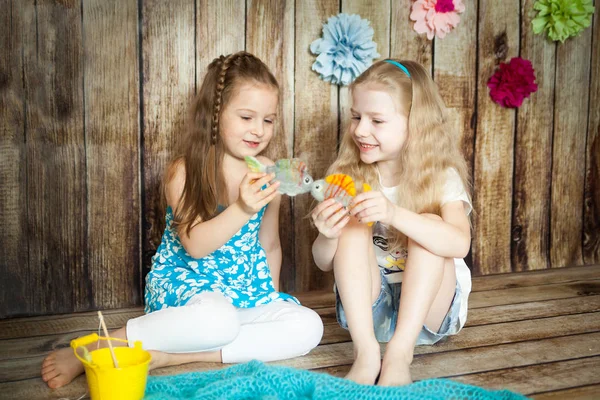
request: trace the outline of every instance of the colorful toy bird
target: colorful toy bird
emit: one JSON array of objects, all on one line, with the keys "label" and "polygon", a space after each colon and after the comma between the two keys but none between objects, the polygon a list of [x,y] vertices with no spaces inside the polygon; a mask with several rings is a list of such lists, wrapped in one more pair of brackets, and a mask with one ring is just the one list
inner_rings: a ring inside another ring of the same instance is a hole
[{"label": "colorful toy bird", "polygon": [[266,166],[254,157],[246,156],[245,159],[248,168],[253,172],[275,173],[275,181],[281,182],[278,191],[289,196],[295,196],[299,194],[310,192],[313,184],[313,179],[308,173],[306,164],[299,159],[281,159],[276,161],[274,165]]},{"label": "colorful toy bird", "polygon": [[[356,195],[356,190],[354,182],[350,176],[343,174],[335,174],[327,176],[325,179],[317,180],[312,184],[311,193],[314,198],[318,201],[321,202],[330,198],[333,198],[345,207],[348,207],[351,201]],[[371,191],[371,187],[366,182],[363,186],[363,192]]]}]

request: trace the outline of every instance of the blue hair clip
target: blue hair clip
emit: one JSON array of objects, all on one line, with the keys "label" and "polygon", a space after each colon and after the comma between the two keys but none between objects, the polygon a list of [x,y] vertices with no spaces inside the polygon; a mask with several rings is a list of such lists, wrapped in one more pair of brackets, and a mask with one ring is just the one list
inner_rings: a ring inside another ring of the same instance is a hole
[{"label": "blue hair clip", "polygon": [[400,69],[410,78],[411,76],[408,70],[405,66],[398,62],[393,60],[386,59],[384,61],[390,64],[394,65]]}]

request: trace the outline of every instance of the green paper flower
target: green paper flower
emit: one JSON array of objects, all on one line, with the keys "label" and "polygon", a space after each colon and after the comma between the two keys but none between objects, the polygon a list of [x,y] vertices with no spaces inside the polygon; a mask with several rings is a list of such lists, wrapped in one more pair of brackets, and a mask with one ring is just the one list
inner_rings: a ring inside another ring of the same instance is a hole
[{"label": "green paper flower", "polygon": [[560,40],[562,42],[572,36],[577,36],[584,29],[590,26],[594,7],[591,0],[537,0],[534,5],[534,9],[539,11],[536,17],[532,21],[534,33],[538,34],[546,30],[549,38],[554,41]]}]

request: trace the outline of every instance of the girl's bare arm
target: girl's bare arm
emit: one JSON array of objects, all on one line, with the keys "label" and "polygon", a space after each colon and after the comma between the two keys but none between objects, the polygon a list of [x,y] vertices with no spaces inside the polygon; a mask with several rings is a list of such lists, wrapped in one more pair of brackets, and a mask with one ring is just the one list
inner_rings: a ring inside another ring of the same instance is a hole
[{"label": "girl's bare arm", "polygon": [[[273,185],[263,191],[257,191],[257,196],[252,198],[253,205],[249,207],[241,198],[226,208],[222,213],[211,219],[203,222],[199,219],[194,222],[193,227],[188,233],[185,226],[178,226],[178,233],[182,244],[190,256],[194,258],[201,258],[211,253],[225,244],[254,214],[257,207],[259,209],[270,201],[276,194],[277,185]],[[173,210],[176,210],[182,195],[185,182],[185,169],[181,163],[173,167],[177,168],[166,186],[166,192],[167,202]],[[260,188],[272,178],[266,175],[250,185],[247,178],[252,174],[248,174],[242,183],[250,193],[256,187]],[[255,178],[262,174],[256,174]]]}]

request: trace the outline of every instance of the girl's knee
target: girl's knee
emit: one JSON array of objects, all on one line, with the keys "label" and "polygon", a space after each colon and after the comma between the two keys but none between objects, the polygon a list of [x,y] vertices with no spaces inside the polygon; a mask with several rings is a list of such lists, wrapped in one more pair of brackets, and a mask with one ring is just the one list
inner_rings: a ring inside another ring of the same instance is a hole
[{"label": "girl's knee", "polygon": [[351,220],[343,229],[338,244],[338,251],[347,249],[354,251],[360,249],[360,246],[368,246],[371,242],[371,232],[369,226],[366,224],[360,223],[352,218]]},{"label": "girl's knee", "polygon": [[343,229],[342,231],[342,235],[346,234],[355,233],[359,233],[368,232],[369,228],[367,224],[362,223],[358,222],[355,218],[351,218],[349,222],[347,224]]},{"label": "girl's knee", "polygon": [[191,315],[190,317],[202,322],[202,329],[214,333],[209,335],[217,342],[216,346],[220,346],[228,344],[236,338],[240,331],[240,324],[238,315],[236,309],[221,293],[215,292],[203,292],[193,297],[185,307],[190,309]]},{"label": "girl's knee", "polygon": [[300,307],[297,315],[294,321],[296,333],[297,331],[298,342],[303,344],[303,354],[307,353],[318,345],[323,337],[324,327],[321,317],[313,310],[305,307]]}]

